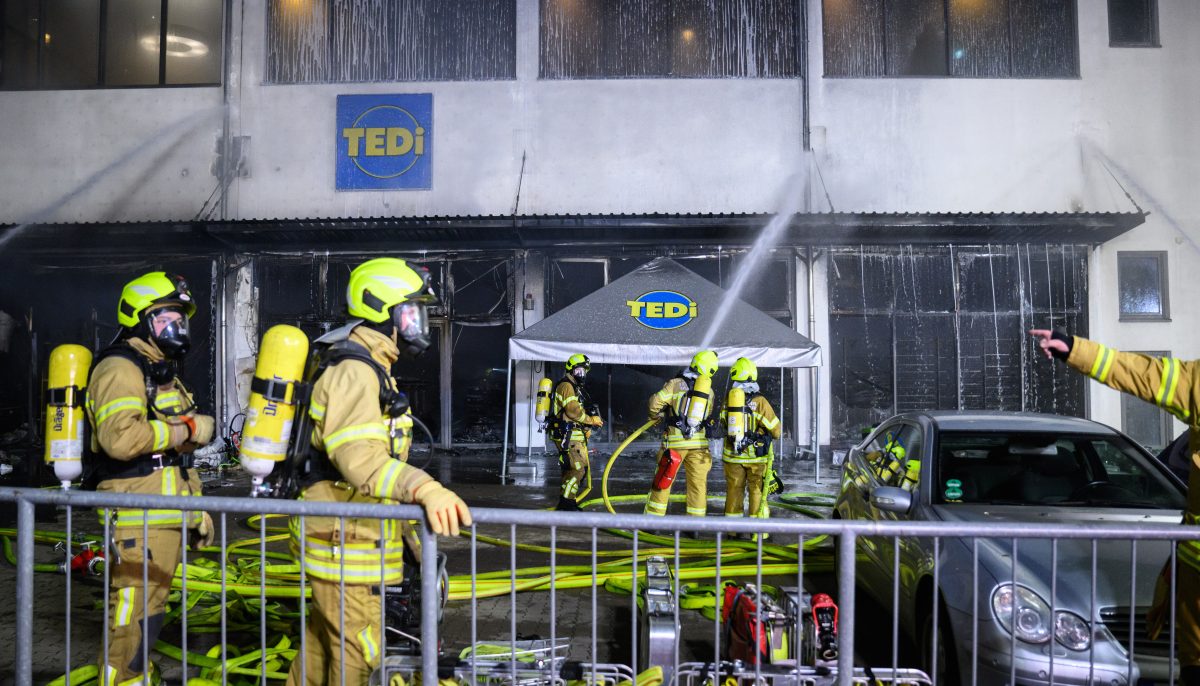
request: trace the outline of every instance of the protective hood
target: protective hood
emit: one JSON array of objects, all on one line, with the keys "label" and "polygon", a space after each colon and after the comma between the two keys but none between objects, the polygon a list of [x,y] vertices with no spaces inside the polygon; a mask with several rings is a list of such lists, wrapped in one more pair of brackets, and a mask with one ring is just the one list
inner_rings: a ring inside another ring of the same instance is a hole
[{"label": "protective hood", "polygon": [[820,348],[809,339],[748,304],[736,299],[729,315],[707,346],[702,344],[727,292],[669,258],[657,258],[509,339],[509,356],[517,360],[562,360],[581,349],[587,350],[591,363],[688,366],[695,352],[703,347],[715,351],[724,365],[742,356],[754,360],[759,367],[788,368],[821,366]]}]

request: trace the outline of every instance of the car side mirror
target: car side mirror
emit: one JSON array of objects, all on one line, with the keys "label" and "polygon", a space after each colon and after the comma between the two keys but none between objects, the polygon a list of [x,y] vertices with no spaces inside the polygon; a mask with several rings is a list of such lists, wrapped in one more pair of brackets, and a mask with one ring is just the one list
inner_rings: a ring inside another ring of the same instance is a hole
[{"label": "car side mirror", "polygon": [[903,489],[895,487],[882,486],[871,490],[870,503],[879,510],[901,514],[908,513],[912,505],[912,493]]}]

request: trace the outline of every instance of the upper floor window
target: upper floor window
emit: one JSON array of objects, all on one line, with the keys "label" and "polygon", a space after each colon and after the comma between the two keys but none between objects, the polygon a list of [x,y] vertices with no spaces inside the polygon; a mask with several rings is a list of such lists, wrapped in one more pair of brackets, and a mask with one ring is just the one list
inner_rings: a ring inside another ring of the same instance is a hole
[{"label": "upper floor window", "polygon": [[540,0],[540,77],[546,79],[633,78],[790,78],[799,75],[799,3],[792,0],[598,0]]},{"label": "upper floor window", "polygon": [[106,87],[139,87],[220,84],[222,54],[222,1],[213,0],[0,0],[0,16],[4,28],[0,35],[0,87],[7,90],[72,89]]},{"label": "upper floor window", "polygon": [[1157,0],[1108,0],[1108,12],[1110,45],[1118,47],[1159,47]]},{"label": "upper floor window", "polygon": [[275,84],[495,80],[515,78],[516,0],[410,0],[406,2],[380,2],[376,0],[267,0],[267,82]]},{"label": "upper floor window", "polygon": [[1121,321],[1155,320],[1160,321],[1169,320],[1168,281],[1168,270],[1167,253],[1163,251],[1120,251],[1118,255],[1118,284]]},{"label": "upper floor window", "polygon": [[823,0],[824,75],[831,77],[895,77],[918,76],[1020,78],[1071,78],[1079,75],[1075,0]]}]

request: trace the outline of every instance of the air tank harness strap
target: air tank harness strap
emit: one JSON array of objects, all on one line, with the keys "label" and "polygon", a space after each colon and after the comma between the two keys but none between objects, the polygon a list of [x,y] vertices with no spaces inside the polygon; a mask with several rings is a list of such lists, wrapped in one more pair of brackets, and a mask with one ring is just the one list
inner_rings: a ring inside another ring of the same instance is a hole
[{"label": "air tank harness strap", "polygon": [[306,404],[310,401],[312,389],[311,384],[291,381],[283,381],[279,379],[265,379],[255,376],[251,382],[251,391],[259,394],[269,401],[293,404]]}]

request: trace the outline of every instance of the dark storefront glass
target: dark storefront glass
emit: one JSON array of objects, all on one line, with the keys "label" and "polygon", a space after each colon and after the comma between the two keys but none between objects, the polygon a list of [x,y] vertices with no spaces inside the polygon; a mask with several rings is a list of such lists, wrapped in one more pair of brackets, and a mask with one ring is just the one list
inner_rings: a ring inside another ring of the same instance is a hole
[{"label": "dark storefront glass", "polygon": [[287,0],[269,0],[267,10],[267,82],[279,84],[322,83],[502,80],[515,78],[516,0],[455,0],[418,0],[402,3],[381,3],[368,0],[316,0],[298,3]]},{"label": "dark storefront glass", "polygon": [[792,78],[799,73],[798,37],[800,16],[797,3],[786,0],[717,0],[703,3],[685,0],[541,0],[540,77],[544,79],[630,78]]}]

